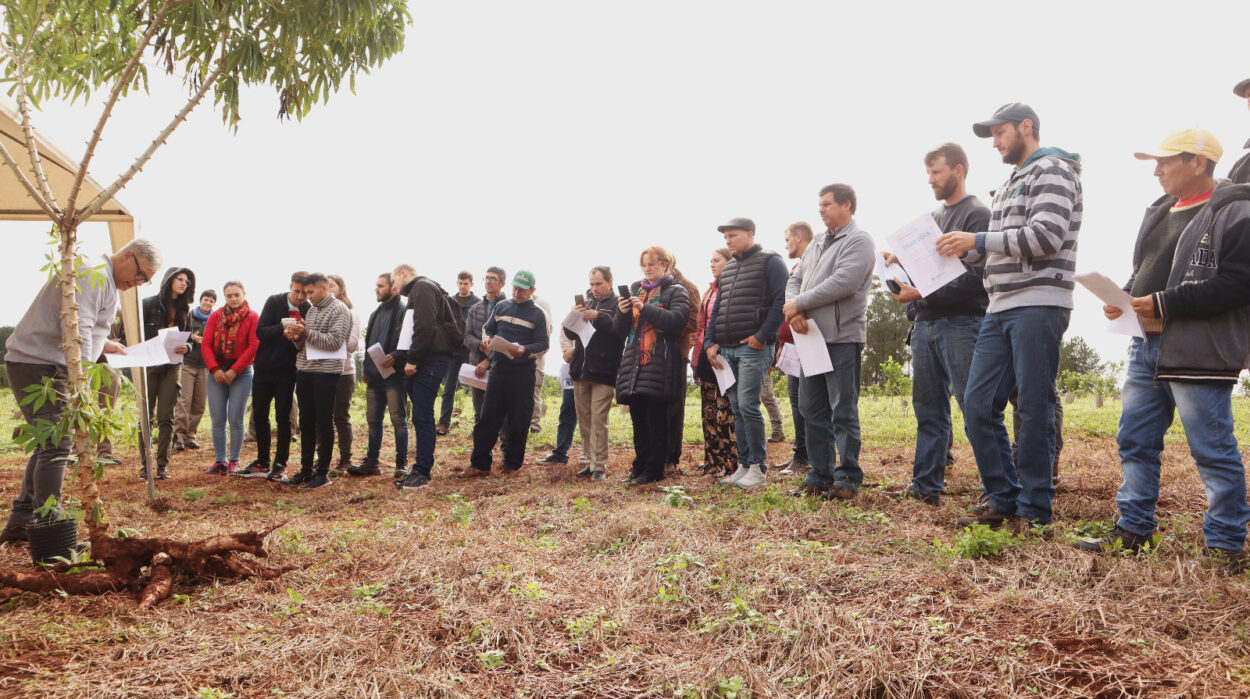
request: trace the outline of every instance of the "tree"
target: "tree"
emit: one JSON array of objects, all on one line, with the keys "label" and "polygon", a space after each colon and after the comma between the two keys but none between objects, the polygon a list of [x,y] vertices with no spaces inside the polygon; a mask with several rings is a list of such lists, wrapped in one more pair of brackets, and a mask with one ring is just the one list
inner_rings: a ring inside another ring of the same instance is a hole
[{"label": "tree", "polygon": [[899,303],[889,294],[880,290],[874,290],[870,294],[867,310],[867,340],[863,354],[861,386],[882,386],[888,377],[881,367],[891,358],[900,365],[906,366],[910,361],[910,350],[906,343],[910,322],[906,317],[905,306]]},{"label": "tree", "polygon": [[1076,336],[1062,342],[1060,350],[1058,368],[1061,373],[1065,371],[1078,375],[1088,375],[1093,376],[1102,375],[1104,368],[1104,363],[1096,350],[1092,347],[1080,336]]},{"label": "tree", "polygon": [[[135,177],[182,122],[211,91],[225,123],[236,129],[240,116],[240,85],[270,84],[278,91],[278,116],[302,118],[346,81],[354,88],[355,77],[402,51],[408,15],[406,0],[300,0],[296,2],[250,0],[4,0],[4,28],[0,40],[0,69],[17,103],[28,165],[19,164],[6,145],[0,142],[0,157],[52,223],[58,243],[59,262],[52,270],[61,288],[64,347],[69,380],[62,423],[65,431],[91,413],[94,396],[83,371],[74,288],[92,274],[82,268],[76,231]],[[88,202],[79,201],[97,147],[119,99],[147,86],[149,68],[184,74],[189,98],[131,165]],[[51,189],[42,166],[31,115],[46,98],[86,99],[99,89],[106,95],[70,188],[61,201]],[[74,432],[73,451],[78,461],[78,480],[95,553],[109,547],[96,545],[105,539],[95,469],[82,467],[93,463],[97,434],[95,428]]]}]

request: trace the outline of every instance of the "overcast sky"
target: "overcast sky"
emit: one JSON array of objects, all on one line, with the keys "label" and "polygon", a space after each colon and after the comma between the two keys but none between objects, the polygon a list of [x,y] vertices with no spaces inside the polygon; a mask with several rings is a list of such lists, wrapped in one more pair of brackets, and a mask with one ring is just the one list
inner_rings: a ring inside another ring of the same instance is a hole
[{"label": "overcast sky", "polygon": [[[168,264],[193,267],[202,289],[240,278],[254,303],[285,288],[288,274],[298,268],[342,274],[363,318],[375,305],[371,290],[377,273],[407,261],[451,290],[461,268],[480,276],[490,264],[534,271],[539,292],[562,318],[593,264],[610,264],[621,283],[639,278],[638,252],[652,243],[671,248],[686,274],[705,288],[711,251],[723,244],[715,226],[736,215],[755,219],[762,244],[783,252],[782,229],[800,219],[820,228],[816,193],[825,183],[848,182],[859,193],[858,223],[879,240],[935,205],[922,164],[925,150],[945,140],[960,142],[972,158],[968,190],[984,199],[1009,173],[988,140],[974,138],[970,127],[1007,101],[1026,101],[1040,113],[1042,143],[1082,154],[1085,213],[1077,265],[1125,281],[1142,210],[1161,193],[1149,162],[1135,161],[1131,152],[1153,147],[1175,128],[1200,125],[1215,133],[1226,150],[1217,174],[1226,172],[1250,135],[1250,113],[1230,88],[1249,74],[1246,3],[912,3],[414,2],[405,53],[314,110],[303,122],[278,122],[274,91],[261,86],[244,92],[239,133],[229,131],[211,107],[201,107],[119,197],[139,218],[141,235],[159,243]],[[92,174],[104,184],[124,170],[180,105],[185,92],[177,78],[154,79],[152,93],[127,98],[106,131]],[[5,268],[9,291],[0,302],[0,324],[16,324],[43,280],[44,224],[9,224]],[[78,157],[98,114],[96,105],[46,103],[35,124],[65,151]],[[1099,301],[1079,287],[1069,335],[1085,336],[1108,359],[1122,359],[1127,341],[1106,333]],[[108,244],[103,224],[83,229],[86,250],[101,254]]]}]

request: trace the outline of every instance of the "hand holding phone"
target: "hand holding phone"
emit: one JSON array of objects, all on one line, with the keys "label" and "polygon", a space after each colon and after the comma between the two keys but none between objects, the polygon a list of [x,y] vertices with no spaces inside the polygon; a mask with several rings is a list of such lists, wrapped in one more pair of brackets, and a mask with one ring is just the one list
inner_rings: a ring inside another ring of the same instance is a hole
[{"label": "hand holding phone", "polygon": [[585,300],[584,295],[578,293],[575,297],[575,307],[585,307]]},{"label": "hand holding phone", "polygon": [[628,299],[631,295],[629,287],[626,285],[618,285],[618,293],[621,298]]}]

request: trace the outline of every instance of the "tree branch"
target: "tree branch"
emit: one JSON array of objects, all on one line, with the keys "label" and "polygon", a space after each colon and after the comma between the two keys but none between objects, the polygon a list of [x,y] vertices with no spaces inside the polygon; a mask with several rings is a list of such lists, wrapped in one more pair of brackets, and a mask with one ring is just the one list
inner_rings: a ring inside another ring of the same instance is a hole
[{"label": "tree branch", "polygon": [[2,142],[0,142],[0,156],[15,174],[29,195],[40,207],[52,222],[61,222],[62,214],[52,208],[30,181],[22,169]]},{"label": "tree branch", "polygon": [[10,58],[14,63],[16,71],[16,97],[24,136],[32,169],[41,192],[49,208],[53,210],[59,218],[62,214],[48,183],[46,173],[42,166],[37,144],[31,122],[27,91],[26,78],[23,58],[10,52]]}]

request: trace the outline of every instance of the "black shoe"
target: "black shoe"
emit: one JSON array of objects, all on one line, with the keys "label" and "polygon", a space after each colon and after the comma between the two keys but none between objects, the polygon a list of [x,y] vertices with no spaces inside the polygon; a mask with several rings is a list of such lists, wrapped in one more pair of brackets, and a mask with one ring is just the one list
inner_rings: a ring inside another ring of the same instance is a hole
[{"label": "black shoe", "polygon": [[268,481],[281,482],[283,481],[283,474],[285,470],[285,463],[281,462],[274,462],[267,476]]},{"label": "black shoe", "polygon": [[393,473],[393,479],[397,481],[403,480],[405,478],[410,474],[410,470],[401,467],[397,467]]},{"label": "black shoe", "polygon": [[629,483],[630,486],[641,486],[657,482],[664,480],[663,475],[658,475],[644,474],[632,479]]},{"label": "black shoe", "polygon": [[281,481],[281,485],[296,486],[300,486],[312,480],[313,476],[302,471],[293,474],[287,478]]},{"label": "black shoe", "polygon": [[156,475],[157,479],[162,480],[169,479],[171,476],[167,466],[159,466]]},{"label": "black shoe", "polygon": [[181,452],[187,449],[183,442],[179,441],[175,441],[172,445],[172,450],[175,452]]},{"label": "black shoe", "polygon": [[901,491],[896,493],[891,494],[902,500],[914,500],[932,506],[937,506],[940,502],[940,497],[939,493],[921,494],[910,486]]},{"label": "black shoe", "polygon": [[593,474],[591,467],[587,466],[577,473],[576,472],[576,476],[581,477],[585,477],[592,476]]},{"label": "black shoe", "polygon": [[142,468],[138,475],[138,479],[142,481],[146,481],[148,477],[148,472],[146,468]]},{"label": "black shoe", "polygon": [[606,476],[605,471],[593,471],[590,476],[591,481],[601,481],[605,480]]},{"label": "black shoe", "polygon": [[397,487],[402,490],[417,490],[426,487],[430,484],[430,479],[420,473],[412,473],[405,478],[397,483]]},{"label": "black shoe", "polygon": [[1204,546],[1204,554],[1218,564],[1223,572],[1234,575],[1242,573],[1247,567],[1247,558],[1244,550],[1235,550]]},{"label": "black shoe", "polygon": [[185,440],[184,444],[185,448],[195,450],[201,448],[201,445],[193,438]]},{"label": "black shoe", "polygon": [[553,453],[537,462],[541,464],[567,464],[568,460],[567,456],[563,456]]},{"label": "black shoe", "polygon": [[968,516],[961,517],[956,520],[956,526],[961,529],[976,524],[984,524],[995,529],[1000,527],[1012,516],[998,511],[987,504],[979,504],[970,511]]},{"label": "black shoe", "polygon": [[301,490],[314,490],[331,484],[332,482],[327,475],[318,474],[307,479],[299,486]]},{"label": "black shoe", "polygon": [[236,472],[236,476],[244,478],[264,478],[268,476],[271,469],[270,464],[255,460],[244,468]]},{"label": "black shoe", "polygon": [[1138,552],[1145,547],[1151,544],[1152,536],[1140,536],[1116,526],[1106,535],[1099,538],[1080,540],[1074,544],[1079,549],[1095,553],[1108,552],[1118,549],[1124,552]]},{"label": "black shoe", "polygon": [[0,544],[9,543],[23,542],[27,541],[27,526],[23,525],[6,525],[2,532],[0,530]]},{"label": "black shoe", "polygon": [[346,473],[351,476],[363,477],[364,476],[377,476],[381,475],[381,471],[376,461],[367,460],[357,465],[349,466],[346,469]]},{"label": "black shoe", "polygon": [[449,434],[449,426],[445,424],[440,423],[435,426],[435,431],[437,435],[442,436]]}]

